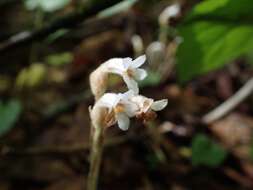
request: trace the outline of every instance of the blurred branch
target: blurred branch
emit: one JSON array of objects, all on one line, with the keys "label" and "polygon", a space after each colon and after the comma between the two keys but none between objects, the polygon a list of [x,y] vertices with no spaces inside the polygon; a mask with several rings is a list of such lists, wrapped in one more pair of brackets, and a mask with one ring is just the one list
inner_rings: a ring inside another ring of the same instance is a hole
[{"label": "blurred branch", "polygon": [[[1,157],[10,156],[30,156],[53,155],[63,155],[83,152],[89,150],[90,148],[90,142],[86,142],[88,143],[81,143],[70,145],[60,145],[36,146],[32,147],[24,148],[23,149],[14,147],[6,146],[0,146],[0,159]],[[139,141],[144,141],[141,139],[146,139],[146,138],[150,139],[150,135],[152,136],[152,140],[157,142],[154,143],[158,143],[158,145],[163,147],[168,154],[172,152],[173,152],[173,155],[171,155],[171,158],[175,159],[180,157],[180,155],[174,146],[166,139],[165,139],[163,135],[168,131],[162,130],[157,130],[157,128],[152,128],[152,130],[149,125],[150,130],[149,128],[148,130],[148,134],[143,133],[142,135],[134,133],[127,133],[126,135],[107,138],[106,139],[104,143],[105,148],[121,144],[131,140],[135,141],[136,139]],[[155,132],[155,134],[152,133]]]},{"label": "blurred branch", "polygon": [[202,119],[205,123],[209,124],[221,118],[227,114],[231,111],[243,101],[250,95],[252,94],[253,90],[253,76],[252,78],[248,80],[244,86],[231,97],[219,106],[212,111],[205,115]]},{"label": "blurred branch", "polygon": [[[34,156],[39,155],[37,156],[44,155],[48,155],[52,154],[53,155],[77,153],[80,152],[88,151],[90,147],[90,143],[82,143],[78,144],[70,145],[54,146],[50,146],[32,147],[24,149],[19,149],[11,147],[5,146],[4,147],[0,149],[0,157],[7,156],[30,156],[30,155]],[[129,135],[125,135],[125,136],[114,137],[105,141],[105,147],[121,144],[127,141],[130,137]]]},{"label": "blurred branch", "polygon": [[127,17],[126,15],[119,15],[119,16],[111,18],[98,18],[90,19],[86,21],[77,28],[76,28],[70,32],[68,31],[65,33],[67,34],[62,37],[67,39],[69,38],[74,39],[72,38],[80,39],[84,39],[96,34],[106,31],[116,28],[120,28],[124,26],[124,22]]},{"label": "blurred branch", "polygon": [[28,31],[22,32],[13,36],[6,41],[1,44],[0,45],[0,53],[3,53],[13,48],[15,48],[21,46],[25,44],[29,44],[30,42],[35,41],[41,40],[48,36],[50,34],[60,29],[65,29],[72,28],[76,26],[83,21],[88,18],[95,15],[101,11],[112,6],[116,3],[121,2],[118,0],[112,0],[108,1],[104,0],[101,0],[97,1],[91,1],[83,8],[80,11],[71,13],[57,19],[51,23],[48,24],[44,26],[40,29],[33,31]]},{"label": "blurred branch", "polygon": [[1,0],[0,2],[0,6],[2,6],[12,3],[18,3],[18,0]]},{"label": "blurred branch", "polygon": [[51,105],[45,109],[42,113],[44,117],[44,119],[48,120],[49,119],[54,117],[61,113],[62,113],[68,110],[77,104],[81,102],[86,99],[90,98],[91,96],[91,92],[89,91],[84,91],[83,93],[77,94],[65,100],[57,102],[56,103]]}]

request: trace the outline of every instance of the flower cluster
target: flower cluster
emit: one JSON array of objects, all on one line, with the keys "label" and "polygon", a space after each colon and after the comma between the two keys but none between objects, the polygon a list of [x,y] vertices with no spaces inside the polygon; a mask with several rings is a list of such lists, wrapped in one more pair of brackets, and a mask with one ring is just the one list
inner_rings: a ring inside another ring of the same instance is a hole
[{"label": "flower cluster", "polygon": [[[145,97],[146,96],[139,95],[139,89],[137,81],[142,80],[147,76],[147,72],[139,67],[143,65],[146,59],[146,55],[143,55],[134,60],[130,58],[113,58],[109,60],[104,63],[96,70],[91,74],[90,79],[90,83],[92,92],[95,96],[97,100],[94,106],[91,111],[91,118],[94,126],[97,126],[98,122],[104,126],[108,127],[118,123],[119,128],[123,130],[127,130],[129,128],[130,118],[135,117],[143,119],[144,121],[150,119],[150,116],[155,116],[155,111],[159,111],[166,107],[167,103],[167,99],[163,99],[158,101],[154,101],[153,99]],[[129,90],[124,93],[107,93],[103,94],[106,88],[107,78],[109,73],[113,73],[121,76],[126,84]]]}]

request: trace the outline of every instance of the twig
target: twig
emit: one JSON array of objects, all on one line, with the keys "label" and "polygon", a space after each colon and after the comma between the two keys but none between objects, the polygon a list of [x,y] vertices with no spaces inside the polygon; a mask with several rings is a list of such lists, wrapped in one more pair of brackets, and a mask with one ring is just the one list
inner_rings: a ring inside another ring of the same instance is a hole
[{"label": "twig", "polygon": [[0,53],[3,53],[13,48],[29,43],[33,41],[44,39],[46,37],[50,34],[60,29],[62,29],[71,28],[76,26],[83,21],[88,18],[109,7],[113,6],[116,3],[120,1],[118,0],[112,0],[108,1],[104,0],[102,0],[98,2],[96,1],[92,1],[80,11],[68,14],[64,16],[41,28],[41,29],[30,32],[23,32],[19,34],[15,35],[5,42],[3,42],[0,46]]},{"label": "twig", "polygon": [[153,123],[151,122],[150,122],[146,123],[146,124],[148,131],[149,134],[153,141],[153,142],[152,146],[155,153],[160,162],[165,163],[167,162],[167,159],[165,154],[161,147],[162,143],[162,136],[159,132],[155,127]]},{"label": "twig", "polygon": [[79,27],[65,33],[68,33],[62,37],[67,39],[69,38],[74,39],[72,38],[80,39],[84,39],[96,34],[101,33],[106,31],[111,30],[115,28],[120,29],[124,26],[125,20],[126,18],[127,20],[127,15],[120,15],[116,17],[104,18],[97,18],[89,19],[80,25]]},{"label": "twig", "polygon": [[253,92],[253,77],[247,81],[245,85],[241,88],[231,97],[219,106],[212,111],[205,115],[202,119],[205,123],[209,124],[221,118],[227,114],[231,111],[243,101]]},{"label": "twig", "polygon": [[42,114],[45,120],[47,120],[51,118],[53,118],[59,114],[63,112],[67,111],[74,106],[79,103],[91,97],[91,94],[89,90],[88,90],[78,94],[74,95],[62,101],[57,102],[51,105],[44,110],[43,110]]},{"label": "twig", "polygon": [[[59,155],[66,154],[64,155],[69,154],[81,152],[88,150],[89,150],[91,144],[87,143],[82,143],[78,144],[70,145],[52,146],[48,146],[32,147],[24,149],[18,149],[14,147],[10,147],[6,146],[1,149],[0,151],[0,155],[1,157],[6,156],[35,156],[55,154]],[[129,134],[124,136],[114,137],[105,141],[104,146],[108,147],[120,144],[125,142],[130,138]]]},{"label": "twig", "polygon": [[225,168],[222,169],[225,175],[226,175],[230,178],[237,182],[245,187],[249,188],[250,190],[253,186],[253,183],[251,179],[247,178],[246,177],[241,175],[240,173],[235,170],[234,169],[225,167]]},{"label": "twig", "polygon": [[1,0],[0,2],[0,6],[4,6],[12,3],[16,3],[19,1],[17,0]]}]

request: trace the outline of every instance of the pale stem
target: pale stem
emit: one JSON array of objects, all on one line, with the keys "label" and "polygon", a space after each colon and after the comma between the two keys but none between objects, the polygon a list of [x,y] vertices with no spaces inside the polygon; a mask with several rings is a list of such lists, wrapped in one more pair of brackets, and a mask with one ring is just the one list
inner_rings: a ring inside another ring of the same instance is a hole
[{"label": "pale stem", "polygon": [[96,190],[97,188],[98,179],[99,175],[99,171],[101,163],[103,148],[104,137],[104,133],[103,126],[98,126],[94,127],[92,126],[94,130],[94,132],[92,136],[92,143],[90,157],[90,165],[88,177],[87,186],[87,190]]},{"label": "pale stem", "polygon": [[227,114],[231,111],[249,96],[252,94],[253,90],[253,77],[246,82],[244,86],[239,89],[235,94],[223,103],[213,110],[204,116],[202,119],[205,123],[209,124],[221,118]]},{"label": "pale stem", "polygon": [[149,121],[144,125],[146,125],[148,130],[149,134],[153,141],[153,149],[156,155],[160,162],[164,163],[168,160],[166,160],[166,156],[164,152],[161,148],[162,142],[162,136],[156,128],[155,129],[154,123],[153,123]]}]

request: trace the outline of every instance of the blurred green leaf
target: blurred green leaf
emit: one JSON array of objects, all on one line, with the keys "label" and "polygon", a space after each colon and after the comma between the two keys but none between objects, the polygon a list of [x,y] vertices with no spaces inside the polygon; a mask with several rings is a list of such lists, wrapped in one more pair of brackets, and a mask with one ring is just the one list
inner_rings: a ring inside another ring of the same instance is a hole
[{"label": "blurred green leaf", "polygon": [[183,42],[179,47],[177,55],[178,59],[177,70],[181,81],[186,81],[197,75],[216,69],[233,60],[252,51],[253,47],[253,1],[249,0],[233,1],[235,0],[207,0],[195,6],[184,22],[179,28],[179,33],[183,38]]},{"label": "blurred green leaf", "polygon": [[68,52],[64,52],[64,53],[55,54],[47,56],[46,59],[46,63],[53,66],[62,66],[66,64],[71,63],[73,59],[73,57],[72,53]]},{"label": "blurred green leaf", "polygon": [[66,5],[70,3],[70,0],[25,0],[25,7],[29,10],[41,9],[46,12],[51,12],[64,8]]},{"label": "blurred green leaf", "polygon": [[46,42],[49,44],[52,43],[56,40],[62,37],[70,31],[67,29],[60,29],[55,32],[51,34],[46,38]]},{"label": "blurred green leaf", "polygon": [[253,52],[249,52],[246,56],[247,63],[248,63],[252,65],[253,65]]},{"label": "blurred green leaf", "polygon": [[253,18],[252,11],[252,4],[253,2],[250,0],[242,0],[238,1],[232,0],[205,0],[207,1],[203,1],[195,6],[186,19],[187,22],[198,20],[213,20],[220,21],[217,19],[221,19],[221,21],[233,22],[236,21],[247,22],[251,22],[250,18]]},{"label": "blurred green leaf", "polygon": [[45,65],[39,63],[35,63],[30,66],[30,67],[22,69],[19,73],[16,79],[16,87],[20,89],[21,89],[24,87],[34,87],[39,85],[44,81],[46,74],[46,70]]},{"label": "blurred green leaf", "polygon": [[193,138],[192,143],[192,164],[196,166],[199,165],[203,165],[211,167],[216,167],[220,165],[224,160],[226,158],[227,152],[221,147],[217,144],[213,142],[207,136],[203,134],[198,134]]},{"label": "blurred green leaf", "polygon": [[148,165],[148,167],[150,170],[154,170],[158,168],[160,163],[161,163],[161,162],[155,153],[151,154],[151,153],[146,156],[146,160]]},{"label": "blurred green leaf", "polygon": [[161,75],[159,73],[151,71],[149,71],[149,73],[145,79],[139,82],[139,86],[141,87],[150,86],[154,86],[158,85],[161,81]]},{"label": "blurred green leaf", "polygon": [[1,136],[7,133],[14,125],[18,118],[20,114],[22,109],[21,110],[21,105],[19,101],[17,100],[12,100],[4,104],[1,101],[0,104],[0,136]]}]

